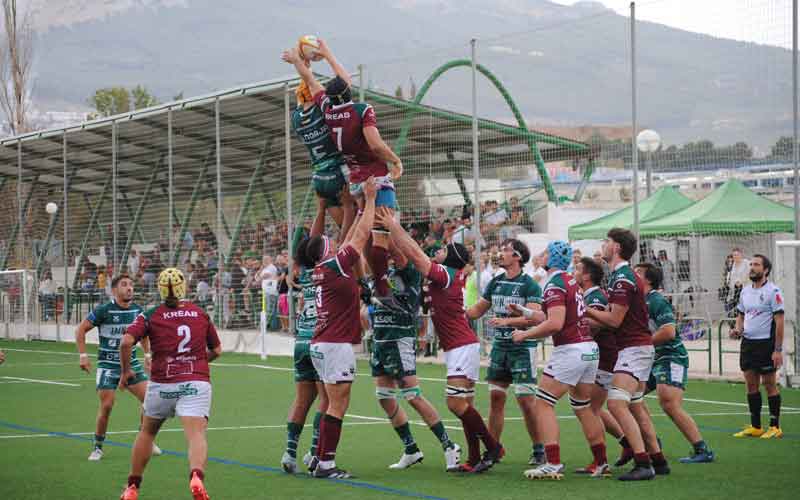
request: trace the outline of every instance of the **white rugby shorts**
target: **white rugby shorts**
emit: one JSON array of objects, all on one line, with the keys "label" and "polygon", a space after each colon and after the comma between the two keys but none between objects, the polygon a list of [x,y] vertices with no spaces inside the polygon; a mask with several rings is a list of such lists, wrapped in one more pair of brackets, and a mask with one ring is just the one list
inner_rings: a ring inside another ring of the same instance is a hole
[{"label": "white rugby shorts", "polygon": [[555,347],[548,361],[543,373],[562,383],[573,387],[579,384],[593,384],[596,379],[599,356],[599,349],[595,341],[563,345]]},{"label": "white rugby shorts", "polygon": [[625,373],[631,375],[640,382],[647,382],[650,376],[654,359],[655,351],[653,345],[644,345],[642,346],[633,346],[625,348],[619,351],[617,361],[614,368],[614,373]]},{"label": "white rugby shorts", "polygon": [[613,373],[604,370],[598,369],[595,381],[596,384],[606,391],[609,391],[612,385]]},{"label": "white rugby shorts", "polygon": [[212,390],[211,383],[204,381],[192,381],[173,383],[161,383],[150,380],[148,386],[143,406],[145,415],[152,418],[165,419],[175,416],[182,417],[209,417],[211,404]]},{"label": "white rugby shorts", "polygon": [[349,343],[340,343],[321,342],[317,343],[312,343],[310,349],[310,354],[314,367],[323,383],[330,384],[334,384],[344,382],[353,382],[355,378],[356,368],[356,360],[352,345]]},{"label": "white rugby shorts", "polygon": [[464,377],[472,381],[478,381],[480,376],[479,374],[480,368],[480,344],[476,342],[458,347],[445,352],[445,360],[447,368],[447,377]]}]

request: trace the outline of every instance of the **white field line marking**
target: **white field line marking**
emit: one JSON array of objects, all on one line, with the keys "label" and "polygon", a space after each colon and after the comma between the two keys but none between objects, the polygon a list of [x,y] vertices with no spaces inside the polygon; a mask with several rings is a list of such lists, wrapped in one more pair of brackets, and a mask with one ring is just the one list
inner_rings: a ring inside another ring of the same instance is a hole
[{"label": "white field line marking", "polygon": [[[233,426],[215,427],[206,428],[209,431],[246,430],[275,429],[286,429],[286,424],[278,425]],[[5,435],[0,435],[0,439],[38,438],[55,437],[60,437],[59,435],[43,433],[37,434],[27,434]],[[366,425],[377,425],[384,422],[376,422],[371,421],[367,422],[346,422],[343,424],[347,426]],[[137,434],[139,430],[127,430],[125,431],[111,431],[106,433],[106,435],[116,435]],[[158,433],[171,432],[183,432],[183,428],[170,428],[166,429],[162,428]],[[74,436],[93,436],[95,432],[64,433]]]},{"label": "white field line marking", "polygon": [[[76,352],[49,351],[43,350],[31,350],[27,349],[7,348],[3,348],[4,351],[17,352],[34,353],[43,354],[66,355],[76,356],[79,354]],[[87,354],[91,357],[96,357],[96,354]]]},{"label": "white field line marking", "polygon": [[70,383],[60,382],[49,380],[43,380],[15,377],[4,376],[0,378],[17,381],[24,382],[45,384],[50,385],[66,386],[75,387],[80,387],[80,384],[76,384]]},{"label": "white field line marking", "polygon": [[[87,381],[89,377],[82,377],[80,378],[69,378],[57,379],[49,380],[52,382],[60,382],[83,381]],[[0,381],[0,384],[12,384],[33,383],[28,380],[18,380],[6,380]],[[8,377],[2,377],[5,378],[10,378]]]},{"label": "white field line marking", "polygon": [[[226,363],[212,362],[211,366],[230,367],[242,367],[281,371],[293,371],[293,368],[279,367],[266,365],[242,363]],[[684,401],[690,402],[711,404],[735,406],[747,407],[746,403],[720,401],[688,398],[684,398]],[[70,352],[33,350],[8,348],[3,350],[10,351],[48,354],[69,355],[75,355],[76,353]],[[444,383],[447,379],[424,377],[418,377],[418,380]],[[781,410],[800,411],[800,408],[783,406]],[[357,376],[369,377],[372,378],[370,373],[356,373]],[[486,381],[479,381],[475,384],[482,385],[486,385]],[[656,399],[654,395],[647,396],[647,398]],[[93,357],[97,356],[93,354],[89,355]]]},{"label": "white field line marking", "polygon": [[[389,424],[390,423],[387,417],[377,417],[365,416],[350,414],[346,414],[346,417],[351,418],[364,419],[373,422],[383,422]],[[429,427],[424,421],[414,421],[409,419],[408,422],[414,425]],[[461,430],[461,427],[449,426],[445,426],[446,429],[453,430]],[[441,421],[444,422],[444,420]]]},{"label": "white field line marking", "polygon": [[[690,416],[749,416],[750,412],[709,412],[707,413],[691,413]],[[561,420],[570,420],[578,418],[573,415],[560,415],[556,417]],[[781,415],[800,415],[800,411],[785,411],[781,410]],[[505,421],[522,421],[524,417],[505,417]],[[460,422],[456,419],[442,419],[442,422]],[[652,414],[651,417],[669,417],[665,414]],[[763,410],[761,414],[768,415],[768,410]]]},{"label": "white field line marking", "polygon": [[15,362],[5,363],[4,366],[7,367],[17,367],[40,366],[68,366],[72,365],[77,366],[78,363],[72,362],[35,362],[31,363]]}]

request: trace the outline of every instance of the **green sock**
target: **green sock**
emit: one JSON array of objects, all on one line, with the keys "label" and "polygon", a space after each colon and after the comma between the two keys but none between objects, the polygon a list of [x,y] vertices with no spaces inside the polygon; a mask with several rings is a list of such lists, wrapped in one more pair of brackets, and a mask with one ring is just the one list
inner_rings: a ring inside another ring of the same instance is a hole
[{"label": "green sock", "polygon": [[312,436],[310,452],[312,456],[316,456],[319,439],[319,430],[320,424],[322,417],[322,413],[317,412],[314,419],[313,424],[313,432]]},{"label": "green sock", "polygon": [[430,427],[430,428],[442,445],[443,449],[446,450],[454,446],[454,443],[450,439],[448,434],[442,422],[440,421]]},{"label": "green sock", "polygon": [[102,450],[104,441],[105,439],[105,435],[102,436],[100,435],[95,434],[94,439],[94,448]]},{"label": "green sock", "polygon": [[302,433],[303,425],[297,424],[293,422],[287,422],[287,447],[286,451],[291,457],[296,458],[298,444],[301,433]]},{"label": "green sock", "polygon": [[406,423],[398,427],[395,427],[395,430],[401,439],[405,447],[405,454],[413,454],[418,452],[419,450],[415,442],[408,423]]}]

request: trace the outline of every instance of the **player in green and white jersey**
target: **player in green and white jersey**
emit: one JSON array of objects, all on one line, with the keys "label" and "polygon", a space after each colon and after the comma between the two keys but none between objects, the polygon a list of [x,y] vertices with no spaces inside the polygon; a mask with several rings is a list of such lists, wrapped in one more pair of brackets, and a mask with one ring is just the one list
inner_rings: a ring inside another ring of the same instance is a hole
[{"label": "player in green and white jersey", "polygon": [[313,423],[313,431],[310,449],[303,458],[303,464],[308,465],[315,454],[319,438],[319,428],[322,417],[327,409],[328,403],[325,392],[322,388],[319,376],[313,365],[310,352],[310,343],[317,322],[316,303],[316,288],[311,279],[315,263],[306,257],[306,249],[309,239],[304,239],[298,245],[295,252],[295,277],[293,286],[301,289],[296,326],[296,334],[294,352],[295,399],[290,407],[287,422],[287,445],[281,460],[282,469],[289,474],[297,473],[297,452],[299,441],[308,413],[316,398],[319,394],[319,404]]},{"label": "player in green and white jersey", "polygon": [[398,401],[406,400],[427,424],[441,444],[444,451],[447,472],[457,470],[460,462],[460,447],[451,441],[437,411],[423,395],[416,374],[417,319],[421,305],[422,275],[413,264],[400,252],[393,250],[396,246],[390,245],[391,259],[387,279],[392,299],[392,306],[376,303],[373,317],[373,345],[370,362],[376,387],[376,396],[404,446],[403,454],[398,462],[389,466],[390,469],[405,469],[423,461],[424,456],[414,440],[407,415]]},{"label": "player in green and white jersey", "polygon": [[681,463],[706,463],[715,461],[715,454],[704,441],[694,420],[682,407],[682,401],[688,378],[688,353],[681,339],[676,333],[676,324],[672,306],[658,290],[662,287],[663,277],[661,270],[651,263],[640,263],[635,266],[635,272],[643,279],[645,296],[648,309],[650,330],[653,334],[653,343],[655,347],[655,357],[650,378],[647,384],[647,392],[656,390],[661,408],[672,420],[693,448],[692,456],[679,459]]},{"label": "player in green and white jersey", "polygon": [[536,355],[537,340],[527,340],[516,345],[511,338],[514,327],[527,328],[532,324],[523,317],[519,317],[513,308],[519,306],[536,309],[541,308],[542,290],[532,277],[521,271],[530,258],[530,251],[524,243],[516,239],[509,239],[503,242],[501,249],[501,265],[506,271],[492,279],[486,287],[482,298],[466,311],[467,318],[475,321],[491,310],[492,316],[487,327],[494,330],[490,362],[487,377],[490,393],[489,429],[495,439],[499,441],[504,427],[505,404],[508,387],[513,383],[517,401],[523,414],[533,447],[529,463],[535,466],[544,462],[544,447],[538,438],[534,407],[537,378]]},{"label": "player in green and white jersey", "polygon": [[[90,462],[100,460],[103,456],[103,445],[121,374],[120,357],[120,342],[126,329],[142,311],[141,307],[132,302],[133,296],[133,280],[126,274],[120,274],[112,279],[112,290],[113,298],[110,302],[98,305],[79,325],[75,333],[76,342],[79,352],[80,368],[89,373],[92,367],[86,349],[86,333],[96,327],[98,331],[99,344],[97,357],[96,388],[100,402],[97,416],[93,450],[89,457]],[[128,389],[139,401],[143,403],[146,392],[150,360],[150,343],[145,339],[141,342],[145,353],[145,367],[137,359],[135,350],[131,356],[131,366],[135,374],[133,378],[128,380]],[[154,445],[153,454],[161,454],[160,449]]]}]

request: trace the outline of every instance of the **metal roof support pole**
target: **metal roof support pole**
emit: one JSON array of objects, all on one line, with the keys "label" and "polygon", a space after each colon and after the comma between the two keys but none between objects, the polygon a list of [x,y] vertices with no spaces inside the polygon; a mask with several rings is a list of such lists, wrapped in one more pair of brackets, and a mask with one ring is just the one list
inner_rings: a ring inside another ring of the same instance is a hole
[{"label": "metal roof support pole", "polygon": [[[223,207],[222,172],[221,173],[222,163],[221,130],[220,123],[220,100],[218,95],[215,100],[214,118],[215,126],[216,179],[216,195],[215,200],[217,215],[216,231],[217,237],[217,278],[215,310],[216,322],[219,328],[224,328],[222,320],[224,311],[222,288],[222,241],[221,234],[224,220]],[[227,223],[225,228],[228,233],[227,228]]]},{"label": "metal roof support pole", "polygon": [[112,255],[112,265],[113,273],[119,273],[118,262],[119,257],[118,252],[118,227],[119,223],[118,219],[117,202],[117,183],[118,139],[118,129],[117,122],[113,120],[112,125],[112,204],[112,247],[111,251]]},{"label": "metal roof support pole", "polygon": [[122,253],[120,261],[120,269],[126,267],[128,258],[133,242],[134,236],[139,229],[144,209],[148,202],[151,192],[164,158],[162,155],[155,163],[147,183],[139,201],[137,209],[133,216],[132,226],[128,235],[125,246]]},{"label": "metal roof support pole", "polygon": [[[128,217],[132,220],[135,213],[131,205],[126,191],[120,188],[118,190],[122,199],[122,201],[128,213]],[[145,243],[145,237],[143,231],[141,230],[141,226],[137,227],[137,231],[129,230],[128,234],[124,235],[127,242],[127,237],[136,233],[138,234],[138,239],[140,243]]]},{"label": "metal roof support pole", "polygon": [[62,209],[64,222],[63,229],[63,242],[62,246],[64,269],[64,283],[63,288],[64,292],[62,317],[66,326],[69,322],[69,313],[70,309],[69,300],[69,240],[69,223],[68,200],[69,193],[68,184],[68,146],[66,133],[63,133],[62,138],[63,179],[63,205]]},{"label": "metal roof support pole", "polygon": [[[91,202],[89,193],[83,193],[83,198],[87,208],[88,212],[91,214],[94,208]],[[98,234],[101,240],[106,240],[106,233],[101,223],[98,219],[96,222]]]},{"label": "metal roof support pole", "polygon": [[[289,88],[287,83],[284,87],[284,102],[285,114],[284,118],[285,126],[285,160],[286,166],[285,170],[286,182],[287,237],[288,251],[288,269],[291,274],[294,264],[294,249],[295,247],[292,228],[293,224],[293,217],[292,203],[293,199],[292,180],[292,171],[291,138],[292,131],[291,122],[291,106]],[[289,331],[291,335],[295,332],[295,311],[294,300],[288,300],[289,308]],[[262,350],[263,355],[267,354],[265,346]]]},{"label": "metal roof support pole", "polygon": [[[42,249],[37,259],[36,270],[37,279],[41,279],[42,268],[44,267],[45,258],[49,251],[51,242],[61,216],[61,211],[59,210],[50,217],[50,221],[47,232],[45,241]],[[65,176],[64,189],[68,190],[73,178],[77,174],[78,168],[74,167],[68,178]]]},{"label": "metal roof support pole", "polygon": [[292,241],[292,248],[294,248],[298,245],[303,234],[303,223],[310,208],[312,203],[316,198],[313,194],[314,191],[313,184],[310,183],[305,193],[299,217],[298,217]]},{"label": "metal roof support pole", "polygon": [[[482,241],[481,232],[480,193],[479,144],[479,134],[477,110],[477,64],[476,59],[477,43],[477,39],[473,38],[470,42],[471,47],[471,97],[472,125],[471,129],[472,141],[472,151],[473,185],[475,200],[473,208],[473,234],[475,234],[475,244],[476,284],[480,291],[481,261],[480,257],[482,249],[481,246]],[[477,332],[479,340],[483,338],[483,320],[477,320]],[[466,243],[465,237],[463,242]]]},{"label": "metal roof support pole", "polygon": [[91,212],[90,220],[87,227],[81,242],[72,288],[76,290],[79,286],[80,275],[83,264],[83,260],[86,254],[88,247],[88,243],[93,231],[92,229],[95,225],[99,224],[97,219],[104,203],[106,196],[111,188],[112,180],[112,176],[107,177],[102,189],[98,203]]},{"label": "metal roof support pole", "polygon": [[631,47],[630,60],[631,70],[632,136],[631,140],[632,160],[633,220],[633,232],[637,240],[637,245],[636,254],[638,254],[639,236],[639,196],[638,192],[639,188],[638,172],[639,168],[638,149],[636,142],[636,138],[638,133],[637,112],[637,95],[636,54],[635,47],[636,37],[635,30],[636,26],[635,9],[635,2],[630,2],[630,33]]},{"label": "metal roof support pole", "polygon": [[265,208],[265,212],[269,214],[272,219],[277,221],[279,219],[273,198],[271,196],[268,191],[264,182],[263,177],[261,180],[260,178],[263,199],[264,199]]},{"label": "metal roof support pole", "polygon": [[256,188],[257,181],[261,176],[267,161],[269,146],[269,138],[264,146],[256,167],[253,172],[238,215],[231,240],[228,252],[225,261],[225,270],[229,269],[236,249],[239,244],[239,240],[244,221],[250,209],[252,202],[253,194]]},{"label": "metal roof support pole", "polygon": [[[200,198],[202,185],[206,178],[209,163],[213,156],[214,152],[212,148],[208,153],[201,167],[199,174],[192,191],[191,197],[178,233],[177,241],[182,242],[188,229],[196,205]],[[181,245],[179,243],[176,248],[172,251],[172,266],[177,266],[180,256]]]},{"label": "metal roof support pole", "polygon": [[[20,231],[24,224],[24,214],[27,213],[30,202],[37,187],[39,176],[37,176],[30,185],[30,189],[25,198],[19,205],[19,209],[18,220],[13,227],[8,243],[6,252],[3,256],[2,264],[0,264],[0,269],[7,269],[11,250],[17,242],[19,236],[20,252],[17,259],[19,263],[18,267],[24,269],[24,231]],[[21,196],[21,182],[18,180],[18,196]]]},{"label": "metal roof support pole", "polygon": [[[27,202],[25,203],[26,209],[23,209],[22,194],[23,170],[22,172],[22,143],[20,139],[17,142],[17,160],[18,165],[17,186],[17,203],[18,215],[16,227],[13,231],[13,236],[7,246],[8,250],[12,248],[16,242],[17,234],[22,227],[24,215],[24,211],[27,209]],[[18,267],[25,268],[24,255],[24,231],[22,231],[23,236],[20,240],[20,244],[16,256],[19,263]],[[7,256],[9,252],[6,252],[3,264],[0,268],[7,269]]]},{"label": "metal roof support pole", "polygon": [[8,179],[8,177],[1,177],[0,180],[0,189],[1,191],[5,184]]},{"label": "metal roof support pole", "polygon": [[[230,239],[232,236],[232,234],[226,218],[223,211],[219,215],[222,223],[222,227],[224,230],[227,238]],[[221,205],[220,205],[216,195],[211,197],[214,203],[218,210]],[[208,185],[209,189],[209,193],[215,191],[216,189],[209,180]],[[218,229],[217,235],[220,234]]]},{"label": "metal roof support pole", "polygon": [[581,182],[577,190],[573,200],[577,203],[581,201],[587,187],[590,181],[592,175],[596,167],[596,162],[594,158],[590,158],[588,163],[584,170]]},{"label": "metal roof support pole", "polygon": [[[168,174],[168,204],[170,213],[175,213],[175,209],[173,195],[173,112],[170,106],[167,112],[167,142],[168,150],[167,154]],[[169,254],[173,256],[173,267],[179,258],[175,253],[175,248],[177,245],[178,255],[182,246],[179,240],[175,243],[172,228],[169,228],[168,234],[169,244]]]}]

